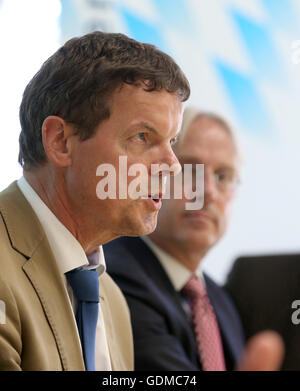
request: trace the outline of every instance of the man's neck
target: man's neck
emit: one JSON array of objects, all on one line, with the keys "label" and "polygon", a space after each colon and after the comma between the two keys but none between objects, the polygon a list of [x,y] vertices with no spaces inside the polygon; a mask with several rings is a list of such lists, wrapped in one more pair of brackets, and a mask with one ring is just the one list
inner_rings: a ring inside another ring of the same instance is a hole
[{"label": "man's neck", "polygon": [[95,235],[96,231],[88,221],[86,217],[75,210],[70,203],[68,199],[66,189],[63,181],[53,177],[48,173],[42,172],[43,168],[41,171],[32,173],[24,171],[23,176],[29,184],[49,209],[72,234],[80,244],[87,255],[96,250],[101,245],[113,239],[110,232],[99,232]]},{"label": "man's neck", "polygon": [[149,235],[149,239],[159,247],[163,250],[181,263],[188,269],[193,273],[195,273],[200,263],[206,254],[207,250],[200,251],[198,250],[194,250],[190,248],[184,248],[176,243],[172,241],[164,240],[166,239],[159,236],[154,233],[154,234]]}]

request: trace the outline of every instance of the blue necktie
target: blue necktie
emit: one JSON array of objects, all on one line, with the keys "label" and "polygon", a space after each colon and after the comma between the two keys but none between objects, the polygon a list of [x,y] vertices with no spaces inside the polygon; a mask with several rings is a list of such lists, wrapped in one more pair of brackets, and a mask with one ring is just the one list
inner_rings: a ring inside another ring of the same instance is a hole
[{"label": "blue necktie", "polygon": [[99,287],[98,275],[96,270],[89,270],[75,269],[66,273],[66,276],[76,298],[77,298],[78,304],[76,315],[76,320],[79,334],[82,346],[83,354],[85,365],[87,371],[95,371],[95,347],[96,329],[98,317]]}]

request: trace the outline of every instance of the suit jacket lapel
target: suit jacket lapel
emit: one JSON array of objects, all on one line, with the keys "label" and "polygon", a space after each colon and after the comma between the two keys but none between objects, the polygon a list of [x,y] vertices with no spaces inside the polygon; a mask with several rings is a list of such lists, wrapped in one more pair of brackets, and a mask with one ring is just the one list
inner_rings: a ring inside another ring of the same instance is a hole
[{"label": "suit jacket lapel", "polygon": [[243,337],[241,333],[241,330],[236,327],[236,325],[230,317],[230,315],[228,312],[228,308],[225,302],[223,297],[225,293],[221,290],[222,288],[217,286],[207,275],[204,275],[206,284],[207,292],[212,305],[216,314],[221,333],[223,337],[223,344],[225,343],[229,351],[234,363],[240,358],[240,354],[243,346]]},{"label": "suit jacket lapel", "polygon": [[113,371],[121,370],[122,366],[121,362],[120,351],[115,336],[114,338],[115,329],[112,317],[111,308],[109,297],[110,299],[109,292],[109,288],[106,282],[106,271],[104,274],[100,275],[99,281],[100,287],[100,300],[101,310],[103,315],[103,319],[105,327],[106,338],[110,357],[111,367]]},{"label": "suit jacket lapel", "polygon": [[6,223],[12,245],[16,250],[24,255],[27,260],[23,266],[23,270],[33,286],[39,298],[53,333],[61,359],[64,370],[84,370],[84,364],[75,320],[64,283],[63,278],[60,274],[55,260],[44,232],[33,210],[17,186],[15,181],[6,191],[1,193],[0,209]]},{"label": "suit jacket lapel", "polygon": [[119,239],[119,240],[124,242],[126,247],[130,249],[131,252],[143,267],[149,275],[153,276],[153,281],[155,281],[155,285],[153,286],[160,298],[161,304],[164,308],[169,308],[173,313],[173,319],[177,316],[177,321],[182,323],[185,330],[187,338],[185,342],[185,346],[191,353],[194,357],[198,357],[198,352],[192,327],[186,314],[183,308],[179,292],[176,292],[165,270],[156,256],[148,246],[139,238],[132,238],[127,237]]},{"label": "suit jacket lapel", "polygon": [[117,358],[117,354],[118,350],[116,346],[115,347],[115,343],[112,332],[113,328],[110,310],[109,307],[107,300],[103,291],[103,285],[101,287],[102,289],[102,293],[100,293],[100,297],[101,309],[103,314],[103,318],[105,323],[105,330],[107,338],[107,342],[110,358],[112,370],[116,370],[118,367]]}]

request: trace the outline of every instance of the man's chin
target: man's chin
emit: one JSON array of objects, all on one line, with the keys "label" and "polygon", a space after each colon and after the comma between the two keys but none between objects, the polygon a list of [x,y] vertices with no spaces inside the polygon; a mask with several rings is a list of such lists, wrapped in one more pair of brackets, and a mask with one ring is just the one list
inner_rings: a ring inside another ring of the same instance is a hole
[{"label": "man's chin", "polygon": [[135,228],[137,228],[136,233],[135,233],[131,236],[143,236],[151,234],[156,228],[157,224],[157,214],[155,214],[155,216],[148,217],[143,221]]},{"label": "man's chin", "polygon": [[157,223],[157,214],[151,215],[152,216],[147,215],[149,216],[139,219],[126,219],[126,221],[123,220],[123,222],[122,226],[119,226],[114,232],[119,236],[117,237],[124,236],[130,236],[134,237],[143,236],[147,235],[151,233],[155,230]]}]

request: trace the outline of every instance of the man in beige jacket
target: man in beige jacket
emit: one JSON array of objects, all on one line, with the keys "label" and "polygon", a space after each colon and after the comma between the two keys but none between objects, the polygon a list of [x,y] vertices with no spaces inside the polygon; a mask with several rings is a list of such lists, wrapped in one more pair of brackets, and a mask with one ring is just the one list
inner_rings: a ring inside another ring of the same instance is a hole
[{"label": "man in beige jacket", "polygon": [[[120,156],[126,157],[128,166],[142,162],[150,178],[150,166],[154,163],[175,167],[179,165],[171,146],[180,128],[182,117],[183,101],[189,97],[189,85],[183,73],[170,57],[150,45],[139,43],[123,35],[96,32],[69,41],[46,61],[25,89],[20,109],[21,132],[19,161],[23,167],[23,177],[0,194],[0,297],[2,315],[0,325],[0,370],[133,370],[132,336],[128,309],[121,292],[106,273],[102,245],[122,235],[146,235],[154,230],[160,204],[161,191],[154,200],[150,193],[143,197],[103,197],[99,184],[104,177],[108,166],[114,168],[117,180],[114,185],[118,191],[124,176],[119,170]],[[82,298],[69,278],[72,271],[95,276],[96,271],[96,299]],[[129,187],[134,178],[124,173]],[[94,308],[87,317],[88,309]]]}]

